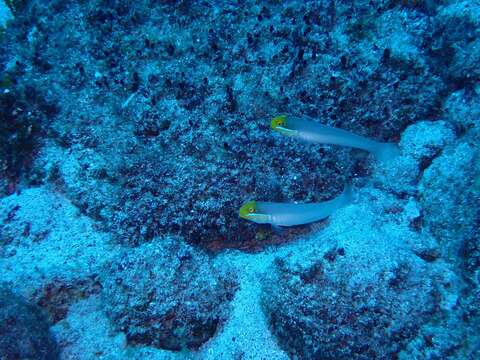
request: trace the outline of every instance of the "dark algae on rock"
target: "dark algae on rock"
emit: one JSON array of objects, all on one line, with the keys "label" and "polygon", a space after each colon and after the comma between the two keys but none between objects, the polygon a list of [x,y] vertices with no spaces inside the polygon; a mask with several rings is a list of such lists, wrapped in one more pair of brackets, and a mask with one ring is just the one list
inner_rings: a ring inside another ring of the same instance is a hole
[{"label": "dark algae on rock", "polygon": [[0,287],[0,359],[280,359],[480,359],[480,152],[480,1],[476,0],[304,0],[163,0],[0,0]]},{"label": "dark algae on rock", "polygon": [[[348,29],[367,16],[352,16],[364,3],[354,5],[307,2],[299,6],[295,1],[238,7],[227,2],[214,3],[191,1],[167,2],[142,1],[129,6],[125,1],[98,1],[63,3],[54,1],[48,6],[32,1],[18,14],[17,25],[7,28],[8,50],[4,57],[15,54],[22,65],[33,70],[14,75],[19,84],[33,83],[40,93],[48,92],[48,101],[55,102],[55,116],[44,124],[49,137],[49,148],[67,161],[43,157],[34,174],[48,182],[50,172],[54,172],[55,183],[88,215],[100,221],[106,230],[114,232],[120,242],[136,246],[166,232],[181,235],[190,243],[215,251],[230,247],[254,250],[285,241],[270,230],[245,223],[236,215],[239,205],[252,197],[280,201],[322,201],[339,194],[347,176],[368,174],[369,166],[365,154],[354,150],[325,148],[319,145],[304,145],[275,137],[269,130],[270,118],[280,113],[305,114],[321,122],[381,141],[397,141],[401,130],[418,119],[435,116],[442,87],[440,79],[427,62],[418,60],[414,68],[406,65],[398,52],[371,48],[371,58],[365,56],[353,33],[347,36],[348,50],[333,40],[332,28],[340,18],[350,18],[345,25]],[[425,14],[415,13],[420,38],[429,31]],[[39,24],[29,36],[29,30],[38,18],[56,18],[47,26]],[[386,17],[390,8],[381,6],[377,10]],[[298,233],[298,229],[286,234],[287,239]]]}]

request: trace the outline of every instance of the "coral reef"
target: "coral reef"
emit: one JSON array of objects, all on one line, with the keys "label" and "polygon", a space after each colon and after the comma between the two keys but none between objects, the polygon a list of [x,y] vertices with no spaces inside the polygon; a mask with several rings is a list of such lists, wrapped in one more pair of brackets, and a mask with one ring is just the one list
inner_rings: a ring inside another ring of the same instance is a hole
[{"label": "coral reef", "polygon": [[[41,93],[33,86],[27,86],[23,87],[16,84],[14,92],[7,90],[0,94],[0,111],[2,114],[2,120],[0,123],[0,183],[2,186],[0,193],[9,194],[15,191],[20,180],[27,180],[31,177],[28,171],[34,156],[40,145],[40,140],[43,136],[42,124],[48,122],[49,119],[56,114],[57,109],[54,103],[46,101]],[[13,85],[10,75],[4,75],[0,80],[0,91]]]},{"label": "coral reef", "polygon": [[[398,139],[401,130],[411,123],[437,117],[444,88],[440,78],[424,58],[421,46],[431,30],[425,13],[410,8],[398,18],[398,9],[380,6],[376,9],[384,17],[367,14],[361,1],[353,6],[307,2],[299,7],[295,1],[279,4],[270,2],[236,11],[226,1],[213,6],[200,2],[139,2],[132,9],[120,0],[62,4],[53,1],[51,8],[33,2],[18,16],[28,23],[28,18],[47,17],[54,11],[58,16],[48,28],[38,24],[35,32],[27,36],[28,26],[12,27],[6,30],[16,37],[28,37],[30,51],[12,42],[6,56],[14,54],[34,69],[17,81],[29,82],[36,72],[43,74],[42,80],[56,76],[56,87],[43,84],[59,102],[59,114],[49,126],[49,142],[36,161],[36,173],[44,173],[44,182],[51,178],[50,171],[62,185],[62,190],[88,215],[98,220],[124,244],[138,245],[165,233],[179,234],[191,243],[213,250],[225,248],[260,249],[269,244],[282,242],[298,233],[280,239],[269,231],[241,221],[237,215],[238,205],[251,198],[290,201],[322,201],[339,193],[346,178],[354,174],[361,176],[370,172],[364,154],[353,150],[304,145],[277,137],[269,131],[269,118],[280,113],[306,114],[320,121],[384,141]],[[407,35],[411,57],[406,58],[390,44],[401,43]],[[380,47],[367,40],[375,30],[385,34]]]},{"label": "coral reef", "polygon": [[133,251],[127,249],[106,269],[102,276],[104,301],[106,305],[106,310],[118,328],[125,332],[129,342],[136,344],[145,344],[169,350],[196,349],[212,337],[227,317],[228,303],[232,299],[236,285],[231,274],[227,277],[211,266],[207,256],[187,245],[172,239],[168,241],[158,241],[138,247]]},{"label": "coral reef", "polygon": [[480,5],[477,1],[472,2],[468,1],[453,1],[447,5],[439,8],[434,24],[434,31],[432,35],[432,44],[431,49],[433,53],[435,62],[440,62],[438,68],[441,72],[442,76],[450,87],[462,89],[472,87],[480,78],[478,63],[480,52],[478,38],[480,22],[478,18],[478,13]]},{"label": "coral reef", "polygon": [[111,240],[108,234],[96,232],[91,219],[80,215],[78,210],[68,200],[44,187],[28,189],[0,200],[0,257],[2,272],[1,282],[6,284],[31,301],[38,302],[47,308],[53,319],[58,319],[64,316],[68,304],[91,294],[99,293],[96,276],[105,262],[116,255],[116,249],[110,244]]},{"label": "coral reef", "polygon": [[453,261],[458,257],[461,248],[465,245],[465,241],[469,240],[473,241],[473,237],[478,238],[478,226],[480,222],[479,206],[475,206],[480,198],[480,191],[478,175],[480,171],[480,155],[473,145],[466,142],[460,142],[454,147],[446,149],[444,153],[433,161],[431,166],[426,169],[419,184],[419,195],[424,213],[424,224],[439,241],[444,242],[445,256]]},{"label": "coral reef", "polygon": [[46,360],[51,360],[58,359],[58,350],[56,342],[50,332],[48,323],[41,309],[37,306],[30,304],[7,288],[0,287],[0,358],[5,359]]},{"label": "coral reef", "polygon": [[420,121],[408,127],[402,134],[400,142],[401,156],[397,157],[394,162],[378,165],[373,174],[373,179],[377,186],[388,189],[404,196],[407,194],[411,195],[415,194],[417,190],[418,182],[421,178],[423,173],[429,166],[434,159],[439,156],[444,148],[448,145],[453,143],[456,138],[455,132],[450,124],[445,121],[440,120],[434,122]]},{"label": "coral reef", "polygon": [[11,20],[13,16],[10,8],[2,1],[0,1],[0,37],[2,32],[4,27],[5,27],[9,20]]},{"label": "coral reef", "polygon": [[[208,1],[102,0],[80,1],[0,0],[0,318],[0,358],[120,359],[348,359],[480,359],[480,153],[480,2],[463,0],[366,0]],[[283,233],[238,218],[239,206],[249,200],[297,203],[322,201],[339,195],[346,181],[352,184],[354,201],[318,223],[288,229]],[[270,119],[281,114],[302,116],[376,140],[398,143],[402,153],[393,160],[381,162],[359,149],[301,143],[270,130]]]},{"label": "coral reef", "polygon": [[[441,298],[446,298],[460,288],[460,283],[445,266],[437,262],[435,254],[438,250],[434,240],[410,230],[412,200],[401,203],[378,191],[362,191],[362,198],[371,200],[351,206],[338,214],[322,236],[329,240],[327,244],[304,255],[308,260],[296,257],[278,258],[274,263],[273,270],[265,282],[263,292],[263,304],[273,331],[282,346],[292,357],[307,358],[342,359],[352,358],[357,359],[390,358],[398,355],[416,336],[422,326],[433,318],[440,316],[440,310],[446,306],[439,303]],[[349,224],[350,229],[344,229],[344,224]]]},{"label": "coral reef", "polygon": [[[320,260],[309,268],[298,269],[294,266],[277,262],[276,275],[269,284],[268,292],[264,298],[271,326],[284,348],[292,357],[305,358],[340,359],[353,358],[357,359],[390,358],[397,354],[404,345],[414,337],[419,328],[434,311],[434,295],[429,285],[410,279],[409,273],[417,270],[401,263],[400,268],[385,270],[393,275],[392,279],[379,278],[357,287],[349,284],[349,276],[337,274]],[[328,256],[335,256],[338,250],[334,249]]]}]

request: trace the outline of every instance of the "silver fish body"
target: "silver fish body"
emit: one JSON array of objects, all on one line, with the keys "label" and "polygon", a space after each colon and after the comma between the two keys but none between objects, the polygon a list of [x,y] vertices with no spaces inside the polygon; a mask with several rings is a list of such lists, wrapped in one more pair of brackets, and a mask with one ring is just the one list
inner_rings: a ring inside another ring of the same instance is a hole
[{"label": "silver fish body", "polygon": [[[262,218],[261,223],[269,223],[276,226],[291,226],[307,224],[321,220],[329,216],[338,209],[350,203],[352,198],[350,185],[347,185],[341,195],[331,200],[319,203],[302,204],[290,203],[264,202],[256,202],[257,207],[256,212],[260,214],[269,215]],[[260,221],[253,221],[260,223]]]},{"label": "silver fish body", "polygon": [[289,116],[285,118],[286,123],[280,126],[277,126],[273,129],[290,137],[295,138],[312,143],[328,144],[352,147],[364,150],[374,154],[376,158],[382,161],[389,161],[399,154],[399,149],[397,145],[393,143],[384,143],[375,141],[352,133],[341,129],[320,124],[320,123],[302,118]]}]

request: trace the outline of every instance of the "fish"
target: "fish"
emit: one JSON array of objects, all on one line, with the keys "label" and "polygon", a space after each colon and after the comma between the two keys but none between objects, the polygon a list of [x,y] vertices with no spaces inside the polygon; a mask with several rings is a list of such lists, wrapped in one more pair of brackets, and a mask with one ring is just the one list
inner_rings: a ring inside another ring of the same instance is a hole
[{"label": "fish", "polygon": [[375,158],[383,162],[388,162],[392,160],[400,154],[400,150],[397,144],[380,142],[375,141],[338,128],[327,126],[311,120],[293,116],[281,115],[271,119],[271,128],[275,131],[286,136],[312,143],[328,144],[346,146],[365,150],[373,154]]},{"label": "fish", "polygon": [[352,194],[351,185],[347,184],[341,194],[335,198],[324,202],[314,203],[282,203],[278,202],[248,201],[241,206],[239,210],[239,217],[260,224],[271,224],[274,228],[283,227],[288,227],[312,223],[326,218],[336,211],[352,202]]}]

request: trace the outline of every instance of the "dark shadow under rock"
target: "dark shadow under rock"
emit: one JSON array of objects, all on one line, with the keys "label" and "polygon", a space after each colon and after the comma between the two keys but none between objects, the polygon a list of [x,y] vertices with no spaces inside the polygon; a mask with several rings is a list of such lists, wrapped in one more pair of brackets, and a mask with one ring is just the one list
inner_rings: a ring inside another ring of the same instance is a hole
[{"label": "dark shadow under rock", "polygon": [[8,360],[20,359],[25,360],[51,360],[58,359],[58,351],[56,342],[50,332],[46,318],[39,307],[28,303],[22,298],[16,295],[8,289],[0,287],[0,358]]}]

